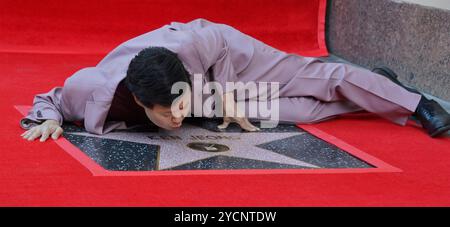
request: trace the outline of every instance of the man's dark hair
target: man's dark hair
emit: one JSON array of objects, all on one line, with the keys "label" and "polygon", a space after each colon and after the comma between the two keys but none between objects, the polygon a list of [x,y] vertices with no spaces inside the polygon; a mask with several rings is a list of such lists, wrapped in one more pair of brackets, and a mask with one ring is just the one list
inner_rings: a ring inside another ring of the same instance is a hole
[{"label": "man's dark hair", "polygon": [[184,67],[183,64],[177,56],[177,54],[163,47],[148,47],[139,52],[130,62],[125,81],[126,86],[136,97],[142,104],[151,109],[156,104],[166,107],[171,106],[173,100],[181,94],[171,94],[172,85],[178,82],[186,82],[191,85],[189,74]]}]

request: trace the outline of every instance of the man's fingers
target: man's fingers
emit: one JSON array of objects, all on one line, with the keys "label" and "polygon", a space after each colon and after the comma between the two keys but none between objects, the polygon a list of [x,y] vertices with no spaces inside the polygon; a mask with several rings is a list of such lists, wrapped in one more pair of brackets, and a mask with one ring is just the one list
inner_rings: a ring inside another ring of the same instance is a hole
[{"label": "man's fingers", "polygon": [[58,121],[52,120],[46,120],[45,122],[37,126],[35,126],[21,134],[22,138],[31,141],[35,140],[37,138],[41,137],[40,140],[42,142],[46,141],[51,135],[53,139],[56,139],[62,134],[63,130],[59,125]]},{"label": "man's fingers", "polygon": [[35,131],[35,128],[31,128],[33,129],[28,130],[23,137],[24,139],[28,139]]},{"label": "man's fingers", "polygon": [[24,139],[28,139],[27,138],[34,130],[34,128],[33,128],[31,129],[30,129],[25,132],[21,135]]},{"label": "man's fingers", "polygon": [[241,118],[236,122],[245,130],[254,132],[252,131],[259,131],[259,127],[258,129],[257,127],[252,125],[248,120],[247,118]]},{"label": "man's fingers", "polygon": [[34,130],[34,131],[28,138],[29,141],[32,141],[39,137],[41,135],[41,131],[39,130]]},{"label": "man's fingers", "polygon": [[[29,132],[29,130],[26,131],[19,136],[23,136],[22,137]],[[30,128],[30,130],[31,130],[31,129]]]},{"label": "man's fingers", "polygon": [[220,129],[226,129],[229,125],[231,123],[227,122],[223,122],[223,124],[216,126]]},{"label": "man's fingers", "polygon": [[245,122],[244,121],[241,125],[241,128],[246,129],[244,130],[249,131],[253,132],[251,131],[256,131],[256,128],[249,124]]},{"label": "man's fingers", "polygon": [[248,131],[259,131],[260,129],[252,124],[246,117],[244,120],[244,123],[248,129]]},{"label": "man's fingers", "polygon": [[50,133],[51,133],[49,128],[46,128],[42,134],[40,141],[41,142],[43,142],[47,140],[50,135]]},{"label": "man's fingers", "polygon": [[222,124],[217,126],[219,129],[223,129],[227,128],[230,123],[233,122],[237,123],[241,128],[247,131],[253,132],[256,131],[260,131],[260,129],[252,124],[247,118],[229,117],[224,117],[223,123]]},{"label": "man's fingers", "polygon": [[55,140],[58,139],[63,132],[63,129],[60,127],[58,127],[52,135],[51,138]]},{"label": "man's fingers", "polygon": [[232,120],[228,117],[224,117],[223,119],[223,123],[222,124],[217,126],[219,129],[226,129],[229,125],[231,121]]}]

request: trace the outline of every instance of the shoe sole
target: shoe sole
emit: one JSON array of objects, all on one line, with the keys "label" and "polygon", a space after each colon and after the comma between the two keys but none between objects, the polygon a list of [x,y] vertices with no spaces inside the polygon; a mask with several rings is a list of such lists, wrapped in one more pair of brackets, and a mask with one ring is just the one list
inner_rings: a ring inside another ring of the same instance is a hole
[{"label": "shoe sole", "polygon": [[447,126],[443,126],[439,128],[430,134],[431,137],[433,138],[438,136],[448,131],[449,129],[450,131],[450,125],[445,125]]}]

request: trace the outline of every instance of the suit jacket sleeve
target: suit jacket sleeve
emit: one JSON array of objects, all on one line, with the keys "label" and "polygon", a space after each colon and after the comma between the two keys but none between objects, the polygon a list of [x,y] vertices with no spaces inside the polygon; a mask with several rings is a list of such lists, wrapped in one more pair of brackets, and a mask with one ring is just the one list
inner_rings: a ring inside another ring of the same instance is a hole
[{"label": "suit jacket sleeve", "polygon": [[[91,94],[95,87],[87,84],[90,81],[85,79],[86,75],[92,74],[93,68],[88,67],[80,70],[66,80],[63,87],[56,87],[45,93],[36,95],[33,101],[33,105],[27,116],[21,119],[20,124],[22,128],[27,130],[49,119],[57,121],[61,126],[64,121],[74,121],[83,120],[86,101],[91,97]],[[83,81],[88,81],[84,83],[82,83]]]},{"label": "suit jacket sleeve", "polygon": [[28,129],[41,123],[44,121],[49,119],[57,121],[62,126],[63,119],[60,102],[61,98],[62,91],[63,87],[56,87],[46,93],[36,95],[33,101],[33,107],[25,118],[21,119],[20,124],[23,129]]},{"label": "suit jacket sleeve", "polygon": [[205,71],[211,68],[213,72],[214,81],[218,81],[226,93],[232,90],[227,89],[226,82],[233,82],[238,81],[236,72],[231,60],[230,49],[227,42],[224,38],[222,34],[220,26],[206,26],[206,27],[199,29],[195,31],[196,36],[194,42],[196,46]]}]

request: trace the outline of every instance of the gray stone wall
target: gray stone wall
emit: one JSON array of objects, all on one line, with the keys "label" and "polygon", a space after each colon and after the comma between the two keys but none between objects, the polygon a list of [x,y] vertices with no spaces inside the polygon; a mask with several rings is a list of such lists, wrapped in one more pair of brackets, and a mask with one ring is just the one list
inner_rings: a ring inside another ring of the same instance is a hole
[{"label": "gray stone wall", "polygon": [[400,80],[406,84],[414,86],[420,90],[450,102],[450,10],[436,8],[390,0],[329,0],[328,4],[327,27],[327,44],[331,53],[339,57],[367,68],[372,68],[379,65],[385,65],[390,67],[399,74]]}]

